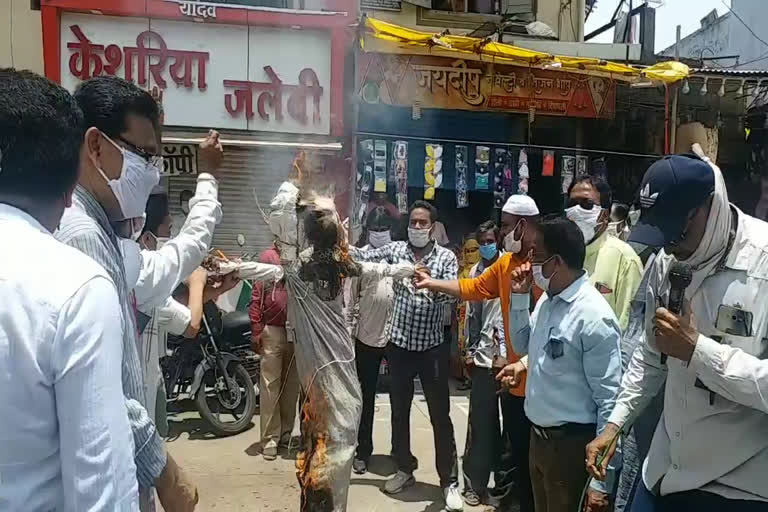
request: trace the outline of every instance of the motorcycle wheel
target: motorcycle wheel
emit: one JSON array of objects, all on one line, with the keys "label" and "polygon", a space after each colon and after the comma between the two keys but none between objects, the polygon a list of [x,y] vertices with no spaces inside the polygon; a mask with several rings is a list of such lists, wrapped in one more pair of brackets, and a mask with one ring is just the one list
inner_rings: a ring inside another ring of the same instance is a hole
[{"label": "motorcycle wheel", "polygon": [[[201,416],[211,427],[213,432],[218,436],[229,436],[238,434],[246,430],[250,425],[255,412],[257,399],[253,383],[245,367],[240,362],[230,362],[227,368],[229,375],[235,382],[239,389],[234,398],[226,389],[217,390],[216,385],[219,381],[217,373],[214,369],[208,371],[204,377],[203,384],[198,391],[195,398],[196,405]],[[222,416],[224,416],[235,421],[223,421]],[[211,381],[215,383],[213,387],[205,385]]]}]

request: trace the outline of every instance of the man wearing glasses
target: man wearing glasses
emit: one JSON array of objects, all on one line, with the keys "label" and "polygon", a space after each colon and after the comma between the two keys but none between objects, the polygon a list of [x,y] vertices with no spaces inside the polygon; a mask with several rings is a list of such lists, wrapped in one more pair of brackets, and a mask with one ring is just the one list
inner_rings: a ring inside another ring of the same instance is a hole
[{"label": "man wearing glasses", "polygon": [[[564,218],[544,219],[538,226],[535,253],[531,262],[526,262],[511,271],[510,324],[516,327],[511,336],[515,353],[528,356],[528,373],[525,392],[525,413],[531,423],[529,465],[536,512],[571,512],[579,510],[579,502],[588,477],[581,460],[587,443],[595,432],[602,432],[614,405],[621,378],[620,332],[615,314],[590,282],[584,270],[585,248],[582,235],[574,223]],[[617,468],[609,465],[606,481],[592,481],[585,497],[585,512],[607,512],[610,507],[609,495],[613,487]],[[530,289],[533,283],[545,292],[529,316]],[[520,375],[504,376],[505,383],[516,385]]]},{"label": "man wearing glasses", "polygon": [[117,288],[121,309],[121,329],[123,348],[122,379],[126,408],[134,440],[136,469],[142,511],[154,510],[152,487],[156,487],[162,505],[166,511],[192,511],[197,503],[197,491],[166,452],[164,444],[145,408],[144,373],[138,353],[138,331],[136,323],[135,299],[127,284],[118,234],[113,227],[115,223],[129,219],[141,218],[151,191],[158,182],[162,163],[160,152],[160,113],[158,105],[149,93],[124,80],[113,77],[97,77],[83,83],[75,93],[75,99],[84,114],[86,130],[81,150],[79,181],[72,199],[72,206],[66,209],[56,236],[60,241],[77,249],[89,256],[105,269]]},{"label": "man wearing glasses", "polygon": [[610,236],[607,230],[610,220],[611,190],[607,182],[602,178],[594,176],[584,176],[574,180],[569,189],[569,203],[566,213],[568,218],[577,224],[583,234],[586,245],[586,252],[584,268],[588,273],[590,282],[608,302],[619,320],[619,325],[623,332],[629,323],[631,302],[642,278],[643,270],[642,262],[630,245],[614,236]]}]

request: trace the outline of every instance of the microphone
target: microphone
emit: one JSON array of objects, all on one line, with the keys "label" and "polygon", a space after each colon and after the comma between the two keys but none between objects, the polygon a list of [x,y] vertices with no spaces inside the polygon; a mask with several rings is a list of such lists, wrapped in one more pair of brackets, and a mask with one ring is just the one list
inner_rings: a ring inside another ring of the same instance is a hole
[{"label": "microphone", "polygon": [[[672,264],[668,274],[668,278],[670,283],[670,292],[667,309],[671,312],[678,315],[682,314],[683,303],[685,296],[685,290],[690,284],[692,280],[692,270],[689,264],[677,261]],[[662,353],[661,358],[661,363],[666,365],[667,355]]]}]

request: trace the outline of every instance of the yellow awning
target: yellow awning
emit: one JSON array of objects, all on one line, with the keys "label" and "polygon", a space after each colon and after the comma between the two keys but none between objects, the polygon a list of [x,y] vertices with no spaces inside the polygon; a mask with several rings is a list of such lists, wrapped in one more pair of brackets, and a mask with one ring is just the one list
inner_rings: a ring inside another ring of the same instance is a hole
[{"label": "yellow awning", "polygon": [[[472,54],[490,57],[496,62],[518,65],[522,65],[576,72],[592,71],[620,76],[626,80],[640,80],[644,78],[655,81],[671,84],[686,78],[689,74],[689,67],[679,62],[664,62],[648,67],[638,67],[594,58],[574,57],[555,55],[479,38],[445,34],[424,32],[366,17],[365,28],[368,34],[377,39],[414,47],[439,49],[440,55],[449,54],[463,55]],[[362,38],[361,46],[366,50]]]}]

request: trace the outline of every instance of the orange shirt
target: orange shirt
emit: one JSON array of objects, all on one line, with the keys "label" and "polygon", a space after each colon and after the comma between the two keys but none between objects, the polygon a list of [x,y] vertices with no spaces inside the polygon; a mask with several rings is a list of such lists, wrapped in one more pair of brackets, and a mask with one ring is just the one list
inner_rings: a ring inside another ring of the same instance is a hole
[{"label": "orange shirt", "polygon": [[[479,276],[473,279],[459,279],[459,284],[462,300],[476,301],[500,298],[504,329],[505,341],[509,363],[517,362],[521,358],[513,352],[510,335],[509,314],[511,285],[510,276],[512,270],[523,263],[523,259],[512,253],[503,253],[495,263]],[[512,394],[519,396],[524,396],[525,388],[525,377],[519,386],[511,390]],[[533,292],[534,300],[538,299],[543,292],[534,286]]]}]

